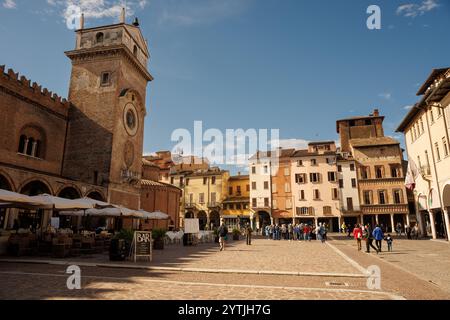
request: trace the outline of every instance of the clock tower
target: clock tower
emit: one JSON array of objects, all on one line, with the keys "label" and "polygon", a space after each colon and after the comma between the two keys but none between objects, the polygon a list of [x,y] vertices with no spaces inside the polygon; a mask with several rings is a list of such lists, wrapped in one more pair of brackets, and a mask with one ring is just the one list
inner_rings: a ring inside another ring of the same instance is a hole
[{"label": "clock tower", "polygon": [[146,90],[148,82],[153,80],[147,67],[150,56],[147,43],[142,35],[137,18],[133,24],[125,23],[125,13],[123,10],[120,23],[111,25],[84,29],[83,17],[80,29],[76,31],[76,50],[65,52],[72,62],[72,69],[69,92],[70,109],[64,158],[63,176],[95,185],[103,186],[108,189],[107,201],[134,209],[140,209],[140,192],[139,181],[141,177],[144,127],[144,119],[146,115]]}]

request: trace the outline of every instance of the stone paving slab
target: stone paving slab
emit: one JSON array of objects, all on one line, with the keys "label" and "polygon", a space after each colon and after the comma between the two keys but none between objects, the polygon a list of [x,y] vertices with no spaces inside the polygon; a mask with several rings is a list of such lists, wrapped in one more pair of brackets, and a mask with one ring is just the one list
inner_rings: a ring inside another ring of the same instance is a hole
[{"label": "stone paving slab", "polygon": [[[394,239],[393,252],[386,252],[387,247],[385,241],[383,244],[384,248],[384,252],[380,253],[376,258],[380,259],[389,263],[424,280],[438,285],[450,293],[450,247],[449,242],[439,241],[421,240]],[[350,240],[339,240],[339,242],[343,242],[348,245],[354,245],[354,242]]]},{"label": "stone paving slab", "polygon": [[87,266],[129,267],[190,272],[268,274],[324,276],[360,277],[364,276],[359,269],[347,261],[330,247],[319,242],[302,242],[274,241],[263,239],[254,239],[252,245],[248,246],[243,242],[235,242],[229,243],[225,251],[220,253],[215,244],[203,244],[196,247],[168,246],[162,251],[154,251],[153,262],[123,263],[109,263],[107,255],[93,255],[82,258],[60,259],[46,259],[31,257],[25,257],[17,259],[2,257],[0,261],[21,262],[35,262],[59,264],[75,264]]},{"label": "stone paving slab", "polygon": [[[447,251],[441,252],[443,244],[430,241],[394,240],[394,253],[383,252],[378,255],[373,252],[369,254],[356,251],[356,242],[349,240],[340,240],[331,242],[335,247],[365,268],[375,265],[381,268],[381,283],[382,289],[403,296],[407,299],[422,300],[450,300],[450,292],[448,289],[448,279],[446,275],[450,264],[444,263],[435,257],[433,259],[417,258],[422,255],[441,253],[444,257],[448,255]],[[431,283],[429,279],[435,279],[436,284]],[[439,275],[444,277],[438,280]],[[441,248],[436,247],[438,244]]]},{"label": "stone paving slab", "polygon": [[66,275],[35,273],[10,273],[0,274],[3,289],[0,290],[0,299],[28,299],[33,300],[38,299],[59,300],[63,299],[122,300],[262,300],[388,300],[401,299],[401,297],[384,292],[373,292],[365,290],[296,287],[206,283],[164,280],[136,277],[126,278],[99,276],[82,276],[82,290],[68,290],[66,286]]}]

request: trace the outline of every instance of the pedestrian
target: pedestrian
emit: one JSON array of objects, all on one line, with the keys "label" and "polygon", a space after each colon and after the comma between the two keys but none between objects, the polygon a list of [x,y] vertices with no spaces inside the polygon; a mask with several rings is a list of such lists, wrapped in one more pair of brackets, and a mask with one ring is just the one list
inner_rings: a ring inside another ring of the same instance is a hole
[{"label": "pedestrian", "polygon": [[225,250],[225,246],[226,238],[228,234],[228,229],[224,222],[224,220],[221,220],[221,224],[219,228],[218,227],[219,241],[220,247],[220,251],[224,251]]},{"label": "pedestrian", "polygon": [[396,230],[397,236],[398,237],[400,237],[402,234],[402,227],[400,222],[398,223],[397,224]]},{"label": "pedestrian", "polygon": [[353,232],[354,239],[355,239],[357,243],[358,251],[361,251],[362,249],[362,231],[359,225],[355,225],[355,229],[354,227]]},{"label": "pedestrian", "polygon": [[311,229],[309,225],[305,223],[303,232],[304,238],[304,240],[307,241],[311,241],[311,237],[310,232],[311,234]]},{"label": "pedestrian", "polygon": [[407,238],[407,239],[411,239],[411,227],[407,224],[405,224],[405,231]]},{"label": "pedestrian", "polygon": [[290,242],[293,238],[293,228],[292,224],[289,224],[288,227],[288,239]]},{"label": "pedestrian", "polygon": [[317,241],[322,241],[322,223],[320,223],[316,226],[315,230],[316,238]]},{"label": "pedestrian", "polygon": [[246,236],[247,245],[251,245],[252,231],[253,231],[249,223],[247,223],[245,228],[245,232]]},{"label": "pedestrian", "polygon": [[322,226],[322,238],[323,242],[327,241],[328,229],[328,225],[325,223],[323,223]]},{"label": "pedestrian", "polygon": [[364,229],[363,232],[363,238],[365,239],[366,243],[366,253],[370,253],[370,247],[372,247],[377,253],[378,255],[378,250],[373,244],[373,240],[374,240],[371,229],[370,224],[367,224]]},{"label": "pedestrian", "polygon": [[377,248],[378,248],[378,252],[381,252],[382,250],[382,240],[384,239],[384,235],[382,230],[380,226],[378,225],[376,225],[375,229],[374,229],[372,234],[375,239]]},{"label": "pedestrian", "polygon": [[393,248],[393,239],[389,233],[385,239],[387,243],[388,248],[388,252],[392,252]]},{"label": "pedestrian", "polygon": [[344,221],[341,226],[341,231],[344,235],[345,234],[347,226],[346,228],[346,225]]},{"label": "pedestrian", "polygon": [[416,223],[413,230],[414,230],[414,239],[417,240],[418,240],[420,231],[419,228],[418,223]]},{"label": "pedestrian", "polygon": [[350,238],[352,237],[352,231],[353,231],[350,224],[347,226],[347,237]]}]

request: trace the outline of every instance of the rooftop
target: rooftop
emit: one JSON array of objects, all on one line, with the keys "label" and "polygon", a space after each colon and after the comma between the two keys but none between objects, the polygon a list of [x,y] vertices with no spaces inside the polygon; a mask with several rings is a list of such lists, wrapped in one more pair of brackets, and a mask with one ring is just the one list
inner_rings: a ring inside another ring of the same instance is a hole
[{"label": "rooftop", "polygon": [[352,139],[350,140],[350,144],[354,147],[364,147],[379,146],[394,145],[398,145],[401,143],[400,142],[390,137],[375,137],[377,138],[356,139]]}]

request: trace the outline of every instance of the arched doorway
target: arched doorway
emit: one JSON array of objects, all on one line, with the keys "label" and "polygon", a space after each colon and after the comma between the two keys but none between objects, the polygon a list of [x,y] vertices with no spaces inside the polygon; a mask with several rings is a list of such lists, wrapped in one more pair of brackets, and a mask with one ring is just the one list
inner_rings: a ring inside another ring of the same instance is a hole
[{"label": "arched doorway", "polygon": [[257,223],[256,228],[259,230],[263,230],[265,227],[266,226],[271,224],[271,218],[269,213],[264,211],[259,211],[257,215]]},{"label": "arched doorway", "polygon": [[[79,218],[75,216],[59,216],[60,220],[60,227],[63,228],[69,228],[73,229],[74,227],[78,227],[79,222]],[[67,199],[77,199],[81,198],[81,196],[78,190],[73,187],[65,187],[58,193],[58,197],[59,197]]]},{"label": "arched doorway", "polygon": [[207,225],[207,216],[206,212],[202,211],[201,211],[197,214],[197,218],[199,219],[199,224],[200,230],[205,230],[205,229]]},{"label": "arched doorway", "polygon": [[81,196],[78,190],[73,187],[65,187],[58,193],[58,197],[64,198],[67,199],[77,199],[81,198]]},{"label": "arched doorway", "polygon": [[49,188],[44,182],[37,180],[35,181],[31,181],[21,188],[20,193],[31,196],[34,196],[44,194],[51,194],[51,192]]},{"label": "arched doorway", "polygon": [[444,186],[442,199],[444,208],[446,209],[446,212],[444,212],[444,218],[446,227],[445,228],[447,238],[450,242],[450,236],[449,238],[450,230],[450,182],[449,182]]},{"label": "arched doorway", "polygon": [[[7,178],[0,174],[0,189],[11,191],[12,191],[12,187],[9,182]],[[6,218],[7,213],[7,209],[4,209],[0,208],[0,229],[5,228]]]},{"label": "arched doorway", "polygon": [[212,225],[212,229],[218,228],[220,225],[220,216],[219,212],[215,211],[212,211],[210,214],[210,222]]},{"label": "arched doorway", "polygon": [[89,198],[95,200],[101,201],[105,201],[104,197],[99,192],[95,191],[91,192],[86,196]]},{"label": "arched doorway", "polygon": [[189,211],[185,213],[185,219],[193,219],[195,216],[193,212],[191,211]]},{"label": "arched doorway", "polygon": [[[39,227],[43,225],[44,210],[41,209],[37,210],[20,210],[17,218],[14,222],[14,227],[24,228],[26,229],[31,227],[34,230]],[[49,188],[44,182],[37,180],[28,183],[21,188],[20,193],[31,196],[35,196],[45,194],[52,194]]]}]

